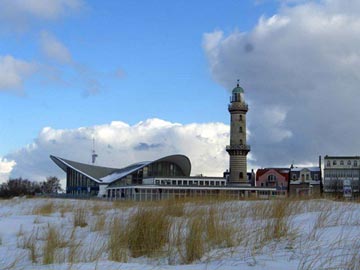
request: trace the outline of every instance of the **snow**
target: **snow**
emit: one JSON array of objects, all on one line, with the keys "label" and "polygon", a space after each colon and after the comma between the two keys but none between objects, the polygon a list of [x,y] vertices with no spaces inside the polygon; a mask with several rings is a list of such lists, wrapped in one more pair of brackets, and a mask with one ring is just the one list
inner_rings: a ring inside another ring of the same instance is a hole
[{"label": "snow", "polygon": [[[151,270],[156,269],[173,270],[177,269],[206,270],[222,269],[229,270],[242,269],[247,270],[274,269],[279,270],[302,269],[359,269],[360,237],[360,204],[353,202],[337,202],[329,200],[308,200],[291,202],[292,208],[288,215],[287,226],[291,232],[282,238],[269,240],[263,246],[258,247],[259,242],[252,244],[253,238],[249,238],[249,243],[225,248],[214,248],[207,251],[201,259],[189,264],[182,264],[177,256],[173,258],[174,265],[169,265],[170,259],[167,254],[157,257],[149,257],[129,258],[127,262],[115,262],[109,260],[105,249],[107,236],[106,229],[98,231],[93,228],[99,216],[106,222],[117,214],[126,220],[139,206],[135,203],[126,204],[116,208],[112,202],[96,200],[90,201],[85,200],[37,199],[16,198],[11,200],[0,200],[0,269],[67,269],[88,270],[92,269]],[[222,201],[215,204],[222,211],[222,221],[244,226],[246,234],[250,235],[255,232],[264,230],[267,222],[264,218],[267,212],[261,213],[259,206],[267,207],[272,201]],[[68,239],[73,236],[81,248],[78,261],[71,263],[66,262],[65,253],[60,253],[56,263],[43,266],[41,252],[42,248],[43,234],[49,226],[54,226],[59,232],[61,239]],[[82,208],[88,210],[88,226],[74,228],[73,219],[73,211]],[[39,238],[36,248],[37,256],[35,264],[31,261],[29,249],[24,248],[26,240],[35,235]],[[200,208],[206,209],[211,204],[186,203],[186,209],[187,213]],[[50,214],[37,213],[38,209],[47,204],[53,204],[53,209]],[[186,218],[176,216],[177,220]],[[349,264],[355,267],[350,268]],[[154,205],[148,207],[158,207]]]}]

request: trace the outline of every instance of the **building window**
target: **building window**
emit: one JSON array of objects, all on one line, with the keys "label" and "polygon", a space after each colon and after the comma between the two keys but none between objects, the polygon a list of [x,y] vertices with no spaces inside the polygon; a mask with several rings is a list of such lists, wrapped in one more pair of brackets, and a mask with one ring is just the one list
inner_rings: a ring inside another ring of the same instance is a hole
[{"label": "building window", "polygon": [[297,178],[296,174],[293,174],[292,177],[293,180],[296,180]]},{"label": "building window", "polygon": [[358,165],[358,163],[355,159],[354,164],[354,166],[357,167]]},{"label": "building window", "polygon": [[309,178],[309,174],[306,174],[306,180],[309,180],[310,176]]},{"label": "building window", "polygon": [[331,165],[330,161],[327,161],[327,166],[330,167]]},{"label": "building window", "polygon": [[239,178],[242,179],[243,179],[243,172],[240,172],[239,174]]},{"label": "building window", "polygon": [[243,130],[241,126],[240,125],[239,132],[242,133],[243,131]]},{"label": "building window", "polygon": [[314,180],[318,180],[318,174],[314,174]]},{"label": "building window", "polygon": [[340,165],[344,166],[342,165],[344,165],[344,161],[342,159],[340,162]]},{"label": "building window", "polygon": [[276,176],[274,175],[269,175],[268,177],[268,181],[273,182],[271,181],[276,181]]},{"label": "building window", "polygon": [[243,143],[242,139],[240,139],[240,145],[244,144]]},{"label": "building window", "polygon": [[240,113],[239,117],[239,121],[243,121],[242,115]]},{"label": "building window", "polygon": [[351,166],[349,165],[351,165],[351,161],[349,159],[347,162],[347,165]]},{"label": "building window", "polygon": [[337,165],[337,163],[335,159],[333,162],[333,165]]}]

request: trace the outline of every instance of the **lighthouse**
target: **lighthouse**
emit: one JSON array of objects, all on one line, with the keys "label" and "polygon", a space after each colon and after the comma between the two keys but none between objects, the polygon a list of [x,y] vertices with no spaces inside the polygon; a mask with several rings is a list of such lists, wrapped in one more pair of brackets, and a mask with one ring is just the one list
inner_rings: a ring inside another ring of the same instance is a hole
[{"label": "lighthouse", "polygon": [[245,102],[244,95],[244,89],[240,87],[238,82],[236,87],[232,91],[232,95],[230,98],[230,103],[228,106],[228,110],[230,114],[230,145],[226,146],[226,150],[230,156],[229,169],[229,183],[232,184],[245,185],[249,185],[247,179],[247,155],[250,151],[250,147],[247,143],[246,128],[246,114],[248,110],[248,106]]}]

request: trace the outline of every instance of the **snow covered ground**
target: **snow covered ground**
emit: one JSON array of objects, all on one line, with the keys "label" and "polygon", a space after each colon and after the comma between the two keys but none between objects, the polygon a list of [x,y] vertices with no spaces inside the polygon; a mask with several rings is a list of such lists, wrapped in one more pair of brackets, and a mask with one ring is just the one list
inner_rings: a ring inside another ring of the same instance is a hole
[{"label": "snow covered ground", "polygon": [[[66,200],[58,199],[35,199],[17,198],[10,200],[0,200],[0,269],[132,269],[136,270],[159,269],[250,269],[254,270],[263,269],[360,269],[360,204],[348,202],[336,202],[329,200],[233,201],[186,202],[173,205],[169,202],[143,204],[100,201]],[[130,237],[123,232],[130,230],[128,220],[137,213],[139,208],[164,213],[170,225],[165,244],[153,255],[133,256],[127,245]],[[126,244],[120,245],[123,253],[116,255],[112,249],[114,233],[114,222],[117,218],[121,225],[119,240]],[[200,230],[190,226],[200,224]]]}]

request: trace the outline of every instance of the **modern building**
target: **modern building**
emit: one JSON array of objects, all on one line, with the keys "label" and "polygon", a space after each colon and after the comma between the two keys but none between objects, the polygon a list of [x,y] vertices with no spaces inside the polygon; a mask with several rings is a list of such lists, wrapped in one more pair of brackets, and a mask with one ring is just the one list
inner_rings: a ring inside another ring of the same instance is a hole
[{"label": "modern building", "polygon": [[[247,162],[246,157],[251,148],[246,143],[246,115],[248,108],[244,98],[244,90],[238,85],[233,89],[228,108],[231,116],[230,145],[226,146],[226,151],[230,154],[229,170],[221,177],[190,176],[191,170],[190,159],[183,155],[171,155],[156,160],[136,163],[123,168],[112,168],[81,163],[54,156],[49,156],[66,174],[66,192],[71,196],[92,196],[105,197],[113,199],[148,200],[194,196],[217,196],[222,195],[238,198],[250,196],[265,197],[278,195],[279,188],[273,185],[255,187],[251,185],[255,180],[254,172],[247,173]],[[93,150],[93,162],[97,156]]]},{"label": "modern building", "polygon": [[360,156],[330,156],[326,155],[324,158],[324,192],[343,192],[344,183],[350,186],[353,193],[359,193],[360,177]]}]

